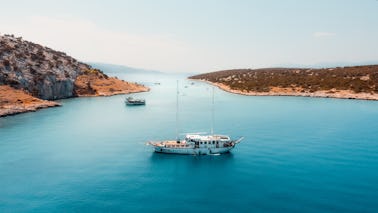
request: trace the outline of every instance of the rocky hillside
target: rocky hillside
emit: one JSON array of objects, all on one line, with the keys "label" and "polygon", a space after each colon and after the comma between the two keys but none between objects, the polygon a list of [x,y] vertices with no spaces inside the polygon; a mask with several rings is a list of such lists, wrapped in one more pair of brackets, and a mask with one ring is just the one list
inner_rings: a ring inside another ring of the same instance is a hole
[{"label": "rocky hillside", "polygon": [[290,95],[311,96],[317,92],[317,96],[347,98],[359,98],[358,94],[364,94],[360,99],[377,99],[378,95],[378,65],[369,65],[365,66],[343,67],[320,69],[286,68],[245,69],[226,70],[198,75],[190,77],[192,79],[198,79],[207,81],[223,87],[223,89],[232,91],[237,93],[255,95]]},{"label": "rocky hillside", "polygon": [[65,98],[75,96],[74,91],[74,82],[76,78],[86,70],[90,69],[91,67],[78,61],[62,52],[56,51],[32,42],[25,41],[21,38],[6,35],[4,36],[0,36],[0,84],[4,84],[9,85],[15,88],[24,89],[30,92],[33,96],[48,100]]},{"label": "rocky hillside", "polygon": [[[29,92],[32,96],[47,100],[52,100],[80,96],[101,94],[104,93],[103,89],[100,84],[95,90],[91,85],[93,81],[101,80],[104,84],[107,94],[132,92],[133,90],[125,90],[125,86],[130,86],[131,84],[114,78],[110,78],[98,69],[94,69],[89,65],[78,61],[62,52],[56,51],[32,42],[26,41],[19,37],[15,37],[12,35],[0,35],[0,85],[8,85],[17,89],[22,89]],[[75,84],[77,78],[83,79],[86,75],[85,88],[83,88],[81,83]],[[134,84],[134,88],[138,86],[143,90],[142,86]]]},{"label": "rocky hillside", "polygon": [[45,108],[51,106],[58,106],[59,104],[55,102],[48,102],[43,100],[53,100],[81,96],[104,96],[148,91],[149,89],[141,85],[120,80],[115,77],[109,77],[100,70],[93,68],[89,65],[78,61],[62,52],[56,51],[32,42],[26,41],[19,37],[15,37],[12,35],[0,35],[0,116],[35,110],[41,108]]}]

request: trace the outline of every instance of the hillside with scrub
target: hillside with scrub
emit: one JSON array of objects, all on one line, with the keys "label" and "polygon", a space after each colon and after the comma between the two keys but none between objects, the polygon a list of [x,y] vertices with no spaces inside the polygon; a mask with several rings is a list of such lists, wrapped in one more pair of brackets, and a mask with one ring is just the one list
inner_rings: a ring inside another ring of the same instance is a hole
[{"label": "hillside with scrub", "polygon": [[214,72],[191,76],[190,79],[203,80],[217,85],[227,90],[237,93],[248,95],[287,95],[331,97],[341,96],[338,98],[352,98],[371,99],[375,99],[378,94],[378,65],[367,65],[365,66],[341,67],[317,69],[301,68],[275,68],[253,69],[241,69],[227,70]]}]

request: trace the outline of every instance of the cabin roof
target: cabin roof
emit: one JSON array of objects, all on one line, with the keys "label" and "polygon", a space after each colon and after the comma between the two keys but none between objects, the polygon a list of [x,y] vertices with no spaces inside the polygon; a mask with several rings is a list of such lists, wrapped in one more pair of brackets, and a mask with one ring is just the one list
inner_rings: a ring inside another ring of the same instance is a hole
[{"label": "cabin roof", "polygon": [[193,134],[189,134],[185,136],[187,137],[186,138],[190,139],[206,141],[219,140],[230,140],[230,137],[225,135],[203,135]]}]

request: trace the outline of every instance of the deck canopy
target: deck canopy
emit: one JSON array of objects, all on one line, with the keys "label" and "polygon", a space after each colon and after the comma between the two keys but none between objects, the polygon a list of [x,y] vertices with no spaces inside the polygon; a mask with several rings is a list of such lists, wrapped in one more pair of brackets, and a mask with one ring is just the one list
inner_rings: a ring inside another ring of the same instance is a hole
[{"label": "deck canopy", "polygon": [[187,136],[186,134],[186,139],[197,141],[229,141],[230,139],[230,137],[229,136],[221,135],[206,135],[192,134],[188,134]]}]

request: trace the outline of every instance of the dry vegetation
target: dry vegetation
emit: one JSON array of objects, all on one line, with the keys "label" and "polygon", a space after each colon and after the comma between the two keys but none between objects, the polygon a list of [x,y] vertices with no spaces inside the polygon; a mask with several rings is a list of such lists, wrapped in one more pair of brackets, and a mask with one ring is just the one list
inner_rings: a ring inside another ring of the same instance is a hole
[{"label": "dry vegetation", "polygon": [[136,92],[144,92],[150,90],[142,85],[134,83],[127,82],[113,77],[109,77],[96,69],[89,69],[82,74],[77,77],[75,83],[74,91],[75,95],[80,96],[106,96],[118,94],[126,94]]},{"label": "dry vegetation", "polygon": [[198,79],[224,85],[233,90],[237,90],[247,92],[255,92],[259,93],[274,92],[272,89],[277,88],[281,88],[297,92],[306,93],[313,93],[319,91],[328,91],[328,93],[333,93],[339,91],[351,91],[355,93],[363,93],[378,94],[378,65],[369,65],[367,66],[341,67],[322,69],[303,69],[285,68],[249,69],[238,69],[221,71],[198,75],[190,77],[192,79]]},{"label": "dry vegetation", "polygon": [[0,85],[0,117],[5,116],[11,114],[15,114],[30,111],[35,111],[38,109],[57,106],[60,106],[60,104],[56,102],[44,100],[39,99],[32,96],[26,92],[22,90],[13,88],[9,86],[5,85]]}]

